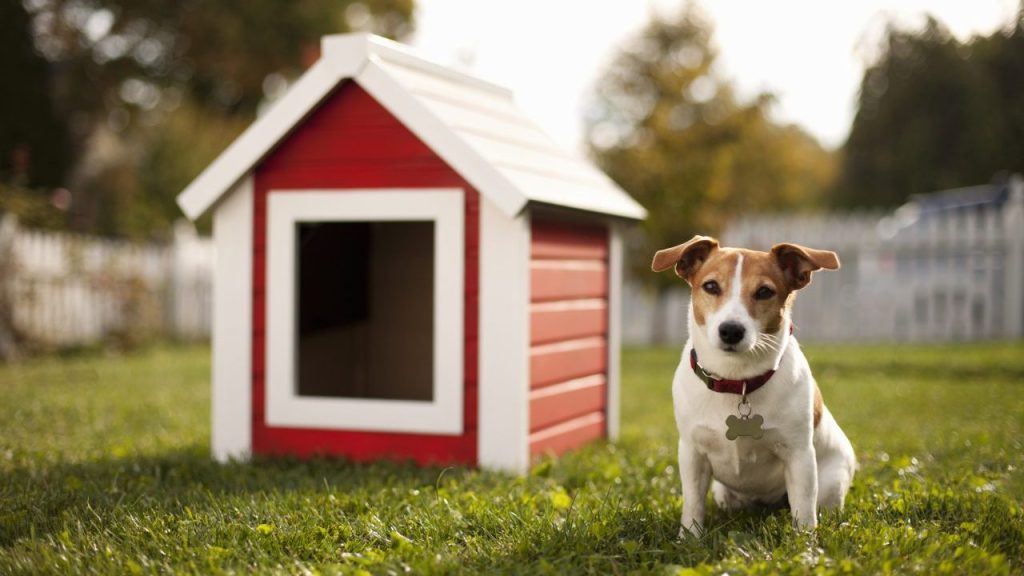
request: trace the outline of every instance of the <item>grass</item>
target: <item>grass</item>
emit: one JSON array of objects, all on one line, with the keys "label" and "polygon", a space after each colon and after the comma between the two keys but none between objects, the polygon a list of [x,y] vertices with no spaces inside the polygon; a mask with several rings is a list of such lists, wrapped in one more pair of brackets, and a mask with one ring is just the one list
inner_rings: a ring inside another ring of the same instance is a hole
[{"label": "grass", "polygon": [[668,385],[679,351],[660,349],[631,349],[624,355],[623,436],[617,444],[602,443],[538,465],[525,479],[461,468],[417,468],[402,464],[361,465],[337,461],[260,461],[222,466],[209,461],[209,352],[203,348],[163,348],[126,356],[49,359],[0,368],[0,573],[268,573],[645,573],[668,574],[743,573],[907,573],[1006,574],[1024,571],[1024,343],[939,347],[811,347],[809,354],[828,404],[856,446],[862,466],[843,513],[826,515],[814,535],[796,533],[790,526],[787,511],[728,514],[712,509],[705,539],[676,540],[680,499],[674,456],[675,437]]}]

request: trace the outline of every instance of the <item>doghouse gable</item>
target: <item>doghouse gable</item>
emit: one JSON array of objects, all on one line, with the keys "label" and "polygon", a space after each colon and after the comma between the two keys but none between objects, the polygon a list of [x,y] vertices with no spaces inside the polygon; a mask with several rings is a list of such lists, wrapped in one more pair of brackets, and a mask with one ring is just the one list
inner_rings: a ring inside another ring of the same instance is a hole
[{"label": "doghouse gable", "polygon": [[[347,81],[256,167],[254,183],[253,321],[253,405],[252,450],[256,454],[339,455],[360,459],[386,456],[435,463],[476,463],[476,362],[477,192],[358,85]],[[335,239],[323,241],[340,248],[372,242],[377,258],[341,257],[361,285],[340,289],[351,310],[332,311],[311,309],[298,296],[315,296],[316,289],[302,291],[303,239],[308,249],[315,240],[313,226],[327,224],[358,225],[334,231]],[[411,338],[401,345],[409,304],[382,300],[416,296],[401,289],[426,271],[433,294],[426,304],[429,339]],[[380,377],[394,383],[412,376],[427,376],[427,396],[380,397]],[[362,379],[363,392],[347,390],[340,396],[316,387],[325,385],[323,376],[336,376],[335,383]],[[314,318],[332,314],[347,320],[303,335],[302,316]],[[389,236],[381,223],[428,224],[427,232],[395,228]],[[303,370],[309,365],[313,378],[309,394],[302,393]],[[417,361],[406,356],[425,346],[433,353]],[[353,367],[347,360],[368,358],[369,366]],[[373,307],[373,324],[359,320],[369,315],[365,307]],[[413,254],[426,243],[432,243],[426,254]],[[343,333],[346,329],[363,331],[361,337]],[[316,349],[333,347],[334,357]]]}]

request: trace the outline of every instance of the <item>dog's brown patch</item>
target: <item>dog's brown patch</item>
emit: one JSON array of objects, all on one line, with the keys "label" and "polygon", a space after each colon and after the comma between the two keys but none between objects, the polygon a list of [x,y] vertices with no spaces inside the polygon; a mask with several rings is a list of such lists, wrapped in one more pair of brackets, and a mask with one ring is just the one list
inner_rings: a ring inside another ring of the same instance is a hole
[{"label": "dog's brown patch", "polygon": [[816,429],[822,417],[823,409],[823,399],[819,388],[815,382],[813,408],[813,424]]},{"label": "dog's brown patch", "polygon": [[[785,280],[784,273],[775,259],[769,253],[742,249],[743,262],[741,295],[744,305],[751,317],[758,321],[766,333],[773,334],[779,331],[784,320],[784,311],[792,303],[791,292]],[[761,287],[767,287],[775,293],[773,297],[759,301],[755,296]]]},{"label": "dog's brown patch", "polygon": [[784,276],[791,290],[798,290],[808,285],[811,281],[811,273],[819,269],[838,270],[841,266],[837,255],[831,251],[814,249],[792,243],[783,243],[774,245],[770,253],[777,259],[779,267],[783,270]]},{"label": "dog's brown patch", "polygon": [[685,243],[672,247],[659,250],[654,256],[651,267],[653,271],[658,272],[673,268],[678,276],[690,282],[693,274],[700,268],[713,252],[718,249],[719,245],[717,239],[697,235]]},{"label": "dog's brown patch", "polygon": [[[735,271],[738,261],[739,249],[719,249],[712,253],[705,263],[696,270],[690,280],[692,288],[694,317],[697,324],[701,326],[705,325],[706,315],[714,313],[726,300],[735,276]],[[710,281],[714,281],[719,285],[720,295],[709,294],[703,289],[703,285]]]}]

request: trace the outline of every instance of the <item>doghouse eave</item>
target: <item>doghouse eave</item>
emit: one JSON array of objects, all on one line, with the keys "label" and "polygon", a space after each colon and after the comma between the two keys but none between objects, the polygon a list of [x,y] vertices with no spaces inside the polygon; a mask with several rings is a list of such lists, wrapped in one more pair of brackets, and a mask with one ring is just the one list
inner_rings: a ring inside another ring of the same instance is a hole
[{"label": "doghouse eave", "polygon": [[515,104],[508,90],[425,60],[387,40],[364,34],[325,36],[323,55],[264,116],[260,117],[181,193],[177,200],[185,215],[194,220],[215,204],[343,82],[350,79],[361,86],[484,195],[492,199],[509,217],[520,213],[529,202],[539,202],[635,220],[644,218],[645,210],[602,173],[580,157],[557,147]]}]

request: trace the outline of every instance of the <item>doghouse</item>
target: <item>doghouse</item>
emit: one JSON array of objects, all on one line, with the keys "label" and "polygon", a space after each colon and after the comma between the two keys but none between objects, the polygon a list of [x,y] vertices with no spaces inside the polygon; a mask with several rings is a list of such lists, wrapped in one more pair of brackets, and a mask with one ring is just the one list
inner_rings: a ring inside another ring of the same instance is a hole
[{"label": "doghouse", "polygon": [[619,297],[622,269],[621,227],[644,217],[644,209],[590,164],[558,148],[515,106],[509,90],[420,58],[399,44],[363,33],[324,37],[319,60],[178,197],[179,206],[192,220],[212,209],[216,250],[213,343],[213,453],[217,459],[243,458],[251,454],[411,459],[421,463],[461,463],[522,472],[536,454],[561,452],[596,438],[616,436],[618,417]]}]

